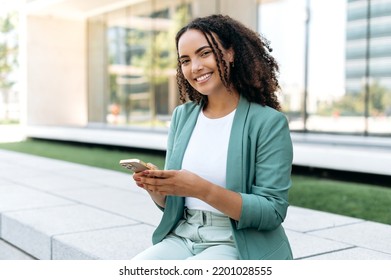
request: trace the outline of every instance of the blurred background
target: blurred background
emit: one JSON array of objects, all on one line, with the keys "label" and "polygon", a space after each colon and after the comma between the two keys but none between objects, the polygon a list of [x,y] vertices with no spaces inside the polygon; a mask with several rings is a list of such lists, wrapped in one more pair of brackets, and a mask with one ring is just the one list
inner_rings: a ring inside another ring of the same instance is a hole
[{"label": "blurred background", "polygon": [[391,136],[391,0],[240,0],[160,0],[113,0],[40,0],[14,1],[2,0],[0,19],[0,123],[21,123],[37,126],[45,125],[85,127],[93,125],[130,128],[136,126],[147,128],[166,127],[174,107],[178,104],[178,98],[175,77],[176,59],[174,36],[179,27],[195,17],[215,13],[229,14],[264,35],[271,43],[274,55],[280,64],[281,99],[284,111],[289,118],[291,131],[299,131]]},{"label": "blurred background", "polygon": [[[8,139],[39,138],[116,145],[164,151],[167,131],[173,110],[179,104],[176,82],[176,56],[174,37],[178,29],[195,17],[218,13],[227,14],[241,21],[267,38],[280,65],[280,99],[289,122],[294,144],[309,143],[362,147],[366,149],[380,148],[388,151],[387,161],[380,157],[368,159],[371,155],[360,152],[361,158],[350,157],[348,162],[341,163],[336,157],[326,164],[322,157],[327,155],[322,147],[317,151],[295,145],[295,164],[302,165],[391,175],[391,168],[374,166],[373,162],[391,162],[389,153],[391,144],[391,0],[158,0],[0,0],[0,106],[1,142]],[[362,165],[356,169],[357,161]],[[350,155],[359,154],[352,150]]]}]

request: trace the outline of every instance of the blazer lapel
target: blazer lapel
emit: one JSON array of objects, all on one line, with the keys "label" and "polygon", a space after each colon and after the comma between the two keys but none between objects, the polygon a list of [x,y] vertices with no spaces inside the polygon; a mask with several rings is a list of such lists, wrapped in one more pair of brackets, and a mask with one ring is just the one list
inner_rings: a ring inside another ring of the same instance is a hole
[{"label": "blazer lapel", "polygon": [[240,193],[243,189],[243,184],[245,184],[245,179],[244,175],[245,173],[244,156],[246,151],[242,150],[246,147],[247,139],[247,135],[245,135],[244,130],[245,125],[250,105],[246,98],[241,96],[239,102],[234,118],[231,130],[229,145],[228,149],[226,177],[227,189],[229,189]]},{"label": "blazer lapel", "polygon": [[186,116],[186,120],[183,126],[178,125],[180,126],[176,129],[178,130],[178,134],[172,154],[171,159],[172,165],[168,169],[181,169],[184,155],[186,149],[194,128],[198,118],[199,113],[202,107],[195,105],[191,112]]}]

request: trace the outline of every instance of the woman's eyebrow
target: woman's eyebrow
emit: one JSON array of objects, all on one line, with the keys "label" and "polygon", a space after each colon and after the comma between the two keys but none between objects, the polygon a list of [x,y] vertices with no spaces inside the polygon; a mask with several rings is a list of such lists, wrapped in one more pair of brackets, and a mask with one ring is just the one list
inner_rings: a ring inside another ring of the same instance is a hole
[{"label": "woman's eyebrow", "polygon": [[[195,51],[195,55],[196,54],[200,52],[204,49],[206,48],[210,48],[210,46],[208,45],[204,45],[206,46],[203,46],[199,48]],[[190,57],[187,55],[182,55],[178,58],[180,59],[186,57]]]}]

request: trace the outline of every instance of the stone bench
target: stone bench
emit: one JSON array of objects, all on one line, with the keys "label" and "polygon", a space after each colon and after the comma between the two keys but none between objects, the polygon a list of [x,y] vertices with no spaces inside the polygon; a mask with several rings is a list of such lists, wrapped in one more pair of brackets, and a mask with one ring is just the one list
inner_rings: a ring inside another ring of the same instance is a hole
[{"label": "stone bench", "polygon": [[[0,250],[7,251],[9,258],[64,259],[86,259],[127,260],[151,245],[151,236],[161,217],[161,213],[146,193],[135,185],[130,174],[97,168],[56,160],[0,150]],[[391,226],[343,216],[291,206],[284,225],[296,259],[391,259]]]}]

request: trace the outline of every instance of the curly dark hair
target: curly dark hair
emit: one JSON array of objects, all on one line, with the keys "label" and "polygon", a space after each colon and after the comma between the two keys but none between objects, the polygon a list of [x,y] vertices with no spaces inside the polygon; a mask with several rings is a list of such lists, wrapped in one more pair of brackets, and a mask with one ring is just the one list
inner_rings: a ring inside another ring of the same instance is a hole
[{"label": "curly dark hair", "polygon": [[[218,67],[221,80],[228,90],[233,86],[237,91],[249,101],[280,110],[281,108],[276,94],[280,87],[277,79],[279,67],[276,61],[271,55],[270,42],[258,33],[250,29],[243,24],[225,15],[213,15],[205,17],[197,18],[179,30],[176,36],[176,47],[178,51],[178,42],[181,37],[187,30],[192,29],[198,30],[203,33],[215,56]],[[190,85],[184,76],[181,69],[181,65],[178,57],[177,72],[177,81],[180,97],[182,104],[188,100],[193,101],[199,104],[202,102],[207,105],[207,97],[201,94]],[[234,52],[234,60],[229,72],[227,63],[223,58],[223,53],[216,40],[216,38],[224,49],[228,49],[232,48]]]}]

